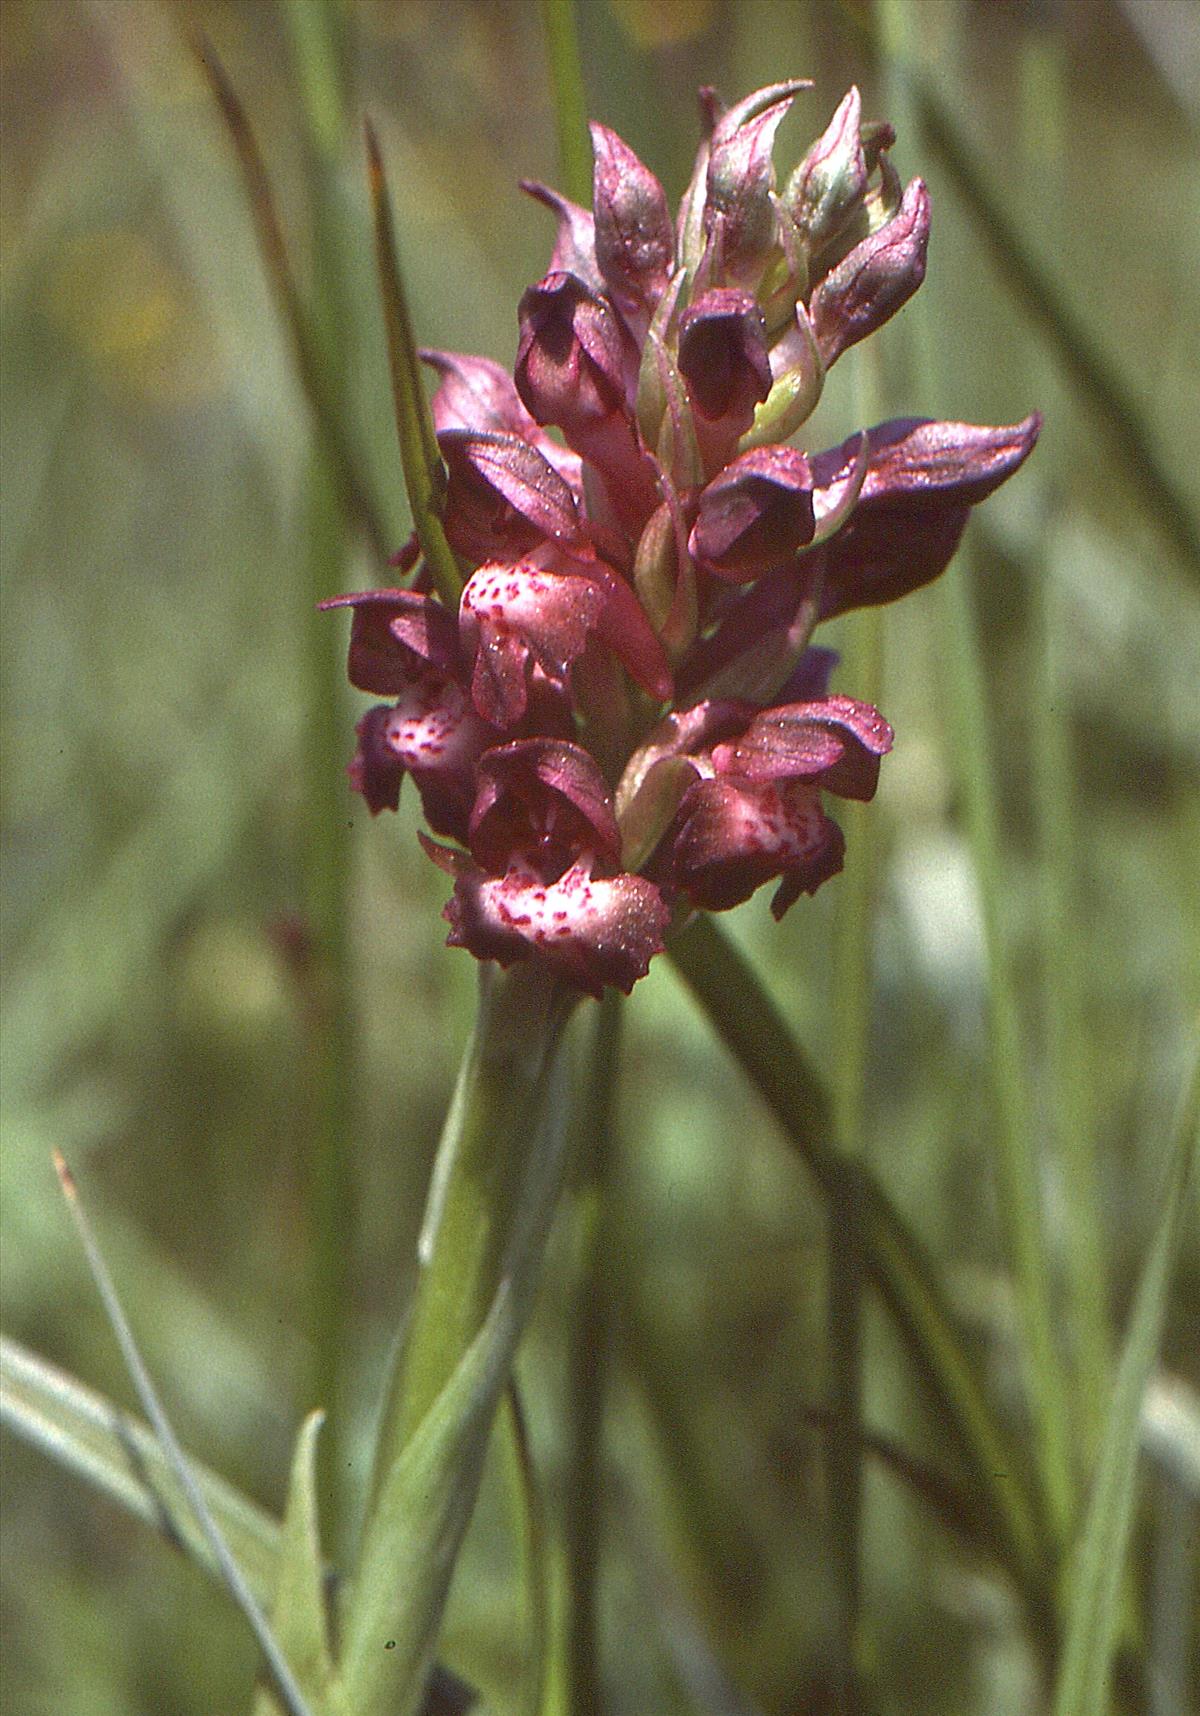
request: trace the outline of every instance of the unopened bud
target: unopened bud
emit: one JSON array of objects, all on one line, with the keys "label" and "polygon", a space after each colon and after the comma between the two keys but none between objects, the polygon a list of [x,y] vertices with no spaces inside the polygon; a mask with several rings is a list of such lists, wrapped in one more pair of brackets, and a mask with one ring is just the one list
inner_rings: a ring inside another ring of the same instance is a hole
[{"label": "unopened bud", "polygon": [[810,315],[817,344],[827,369],[841,353],[882,325],[912,296],[924,278],[930,219],[929,197],[922,180],[910,183],[895,217],[855,247],[817,287],[810,302]]}]

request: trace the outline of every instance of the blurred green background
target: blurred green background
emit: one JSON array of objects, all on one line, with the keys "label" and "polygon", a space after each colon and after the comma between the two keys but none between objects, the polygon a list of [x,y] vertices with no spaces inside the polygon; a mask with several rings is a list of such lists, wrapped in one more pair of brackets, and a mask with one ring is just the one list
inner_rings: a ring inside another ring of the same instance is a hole
[{"label": "blurred green background", "polygon": [[[130,1393],[53,1180],[53,1146],[74,1166],[146,1354],[187,1447],[277,1510],[298,1418],[314,1401],[306,1340],[314,1010],[295,931],[305,907],[305,824],[323,795],[345,823],[357,1069],[347,1116],[345,1495],[363,1482],[373,1390],[402,1299],[433,1146],[474,1005],[473,962],[442,947],[444,880],[416,848],[415,794],[379,822],[310,774],[311,419],[268,293],[233,156],[184,39],[189,24],[209,33],[258,131],[300,269],[311,247],[303,143],[286,24],[272,0],[4,0],[0,36],[3,370],[3,1294],[6,1331],[127,1404]],[[1065,1277],[1074,1217],[1059,1133],[1074,1127],[1097,1190],[1107,1314],[1119,1332],[1147,1239],[1200,996],[1200,569],[1194,557],[1200,469],[1200,9],[1185,0],[914,0],[903,52],[996,186],[1002,208],[1116,379],[1181,510],[1174,524],[1129,449],[1020,296],[933,137],[903,129],[893,158],[931,185],[935,227],[924,293],[880,338],[880,363],[839,365],[806,443],[829,445],[877,410],[1007,423],[1040,405],[1048,424],[1031,465],[980,514],[951,577],[969,580],[983,642],[1003,844],[1002,931],[1018,984],[1028,1116],[1040,1147],[1048,1237]],[[803,1413],[824,1398],[825,1217],[808,1181],[661,959],[630,1004],[613,1225],[620,1258],[620,1337],[612,1393],[603,1623],[613,1712],[820,1711],[830,1581],[818,1437]],[[875,976],[862,1139],[880,1176],[940,1259],[998,1398],[1020,1419],[1012,1294],[994,1206],[983,952],[937,590],[886,615],[884,708],[899,734],[876,805],[846,828],[878,848]],[[357,119],[369,110],[381,133],[419,340],[512,361],[519,292],[545,268],[550,225],[515,180],[558,177],[538,9],[532,0],[349,0],[344,22],[355,97],[337,186],[347,246],[342,386],[396,545],[407,531],[377,308]],[[5,1439],[4,1711],[75,1716],[234,1712],[247,1707],[255,1654],[233,1611],[167,1546],[25,1448]],[[728,98],[796,73],[816,80],[785,125],[776,159],[790,165],[855,80],[871,116],[912,117],[915,87],[871,49],[869,7],[840,0],[582,0],[580,20],[589,102],[680,194],[696,142],[695,88],[711,81]],[[1034,1706],[1013,1599],[877,1467],[867,1490],[866,1650],[881,1710],[1005,1716]],[[444,1652],[501,1713],[518,1709],[524,1614],[511,1479],[496,1460],[460,1572]],[[819,1065],[837,1076],[830,949],[838,883],[774,926],[763,895],[730,918]],[[521,1368],[548,1495],[560,1493],[572,1223],[564,1219]],[[1200,1249],[1192,1220],[1175,1286],[1156,1401],[1200,1422]],[[930,1458],[939,1450],[889,1336],[870,1318],[867,1417]],[[1152,1616],[1168,1520],[1195,1525],[1197,1498],[1150,1460],[1136,1556]],[[329,563],[326,594],[387,580],[354,538]],[[1070,1353],[1082,1338],[1063,1299],[1061,1334]],[[329,617],[327,651],[341,658],[345,624]],[[344,693],[346,756],[356,700]]]}]

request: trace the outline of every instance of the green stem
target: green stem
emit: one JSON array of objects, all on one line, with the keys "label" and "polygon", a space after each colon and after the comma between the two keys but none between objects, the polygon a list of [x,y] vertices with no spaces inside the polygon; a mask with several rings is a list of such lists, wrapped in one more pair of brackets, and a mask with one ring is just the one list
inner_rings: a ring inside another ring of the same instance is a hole
[{"label": "green stem", "polygon": [[612,1321],[612,1295],[608,1271],[612,1248],[610,1173],[615,1146],[614,1114],[621,1021],[621,997],[609,989],[597,1014],[581,1109],[579,1134],[583,1155],[582,1174],[577,1198],[580,1234],[577,1295],[571,1329],[569,1473],[565,1520],[570,1604],[567,1641],[567,1707],[572,1716],[599,1716],[602,1706],[598,1648],[597,1593],[602,1528],[603,1428]]},{"label": "green stem", "polygon": [[545,1242],[563,1178],[565,1128],[556,1122],[553,1073],[561,1031],[578,996],[531,963],[504,974],[480,967],[480,1009],[439,1146],[418,1250],[419,1272],[410,1308],[388,1379],[360,1556],[345,1617],[341,1662],[347,1705],[358,1716],[413,1716],[438,1637],[455,1562],[473,1510],[495,1413],[536,1292]]},{"label": "green stem", "polygon": [[864,1166],[845,1157],[836,1145],[828,1099],[783,1018],[745,957],[708,917],[699,916],[671,945],[670,956],[720,1037],[765,1101],[827,1196],[844,1192],[844,1182],[854,1185],[860,1210],[865,1271],[888,1309],[943,1428],[967,1467],[971,1484],[990,1522],[993,1545],[1020,1589],[1036,1636],[1044,1643],[1050,1623],[1048,1588],[1051,1571],[1046,1528],[1022,1453],[996,1420],[925,1249]]},{"label": "green stem", "polygon": [[528,1240],[523,1209],[541,1138],[540,1120],[558,1040],[577,995],[546,979],[544,972],[523,965],[501,975],[485,964],[480,969],[480,1005],[440,1144],[418,1251],[419,1274],[406,1327],[394,1360],[374,1462],[372,1493],[377,1499],[381,1485],[487,1318],[518,1242]]},{"label": "green stem", "polygon": [[540,0],[550,72],[564,192],[575,201],[585,206],[590,205],[592,192],[592,162],[587,119],[587,106],[573,0]]}]

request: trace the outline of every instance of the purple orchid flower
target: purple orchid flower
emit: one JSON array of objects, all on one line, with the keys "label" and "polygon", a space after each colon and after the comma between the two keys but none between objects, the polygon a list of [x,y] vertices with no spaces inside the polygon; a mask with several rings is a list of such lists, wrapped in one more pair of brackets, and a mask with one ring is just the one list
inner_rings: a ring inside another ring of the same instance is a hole
[{"label": "purple orchid flower", "polygon": [[844,836],[825,808],[826,794],[869,801],[894,735],[877,709],[826,689],[835,656],[809,641],[815,624],[851,608],[894,600],[936,577],[950,561],[971,509],[1017,470],[1037,442],[1039,417],[999,428],[901,418],[816,453],[788,443],[814,409],[830,364],[900,309],[924,277],[930,201],[919,179],[904,192],[887,158],[892,128],[864,122],[855,89],[778,192],[772,155],[777,126],[804,84],[794,81],[756,92],[729,110],[704,91],[705,135],[676,221],[658,179],[610,129],[594,125],[594,213],[535,183],[524,186],[557,220],[550,271],[522,297],[514,374],[488,359],[432,350],[421,355],[438,374],[432,417],[447,471],[444,529],[465,570],[458,611],[434,597],[411,544],[395,562],[414,584],[335,599],[352,610],[349,679],[382,701],[362,715],[349,778],[373,814],[397,806],[404,775],[413,776],[431,832],[424,849],[453,879],[449,941],[483,960],[536,962],[589,994],[632,987],[688,912],[730,909],[773,880],[776,917],[842,868]]}]

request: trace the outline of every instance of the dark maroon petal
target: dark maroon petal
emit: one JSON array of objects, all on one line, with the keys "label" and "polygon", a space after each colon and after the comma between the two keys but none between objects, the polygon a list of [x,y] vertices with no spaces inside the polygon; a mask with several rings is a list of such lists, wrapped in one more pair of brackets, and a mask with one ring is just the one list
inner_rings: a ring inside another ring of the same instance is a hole
[{"label": "dark maroon petal", "polygon": [[811,298],[810,316],[819,349],[826,368],[848,348],[881,326],[914,294],[924,277],[930,218],[929,197],[922,180],[910,183],[895,216],[857,245],[818,285]]},{"label": "dark maroon petal", "polygon": [[802,893],[810,893],[841,868],[845,845],[839,827],[823,814],[818,787],[806,781],[738,783],[725,778],[698,781],[685,796],[672,845],[672,878],[698,906],[713,910],[725,910],[749,898],[764,881],[783,878],[771,907],[778,917]]},{"label": "dark maroon petal", "polygon": [[638,352],[623,322],[612,307],[574,275],[554,272],[525,291],[519,306],[520,337],[514,373],[517,391],[537,423],[558,425],[573,443],[576,433],[627,409],[637,374]]},{"label": "dark maroon petal", "polygon": [[969,516],[970,506],[940,498],[923,503],[904,500],[860,506],[842,529],[825,545],[827,571],[821,592],[821,616],[823,620],[857,607],[890,603],[924,586],[942,573],[956,552]]},{"label": "dark maroon petal", "polygon": [[776,217],[771,198],[774,187],[772,149],[776,131],[798,91],[809,86],[800,79],[758,90],[718,118],[712,136],[708,161],[704,229],[710,240],[720,222],[721,263],[726,283],[756,287],[775,241]]},{"label": "dark maroon petal", "polygon": [[696,412],[710,422],[727,422],[740,434],[751,425],[756,404],[768,397],[772,381],[763,313],[750,293],[731,288],[714,288],[700,295],[681,315],[678,362]]},{"label": "dark maroon petal", "polygon": [[916,419],[893,420],[869,431],[870,453],[867,473],[859,503],[907,496],[920,500],[934,495],[951,497],[955,501],[977,505],[1019,468],[1036,444],[1043,420],[1036,412],[1015,425],[995,427]]},{"label": "dark maroon petal", "polygon": [[513,726],[524,714],[527,701],[527,673],[535,660],[549,677],[561,681],[586,645],[588,634],[595,629],[608,601],[603,587],[587,576],[550,572],[526,562],[484,564],[470,578],[461,596],[460,619],[465,642],[474,653],[472,695],[481,716],[503,729]]},{"label": "dark maroon petal", "polygon": [[642,331],[670,279],[674,265],[674,233],[666,196],[658,179],[614,132],[599,124],[591,124],[595,165],[594,176],[595,248],[600,270],[618,307],[640,319]]},{"label": "dark maroon petal", "polygon": [[584,852],[613,863],[620,855],[620,841],[611,796],[597,764],[588,752],[570,741],[532,738],[489,749],[478,764],[478,790],[469,825],[470,847],[481,866],[496,874],[521,861],[543,878],[554,879]]},{"label": "dark maroon petal", "polygon": [[712,760],[717,773],[755,782],[797,780],[815,780],[823,788],[853,799],[870,800],[876,790],[881,757],[890,750],[893,740],[892,728],[873,706],[842,696],[831,696],[820,700],[771,708],[755,716],[740,739],[716,746]]},{"label": "dark maroon petal", "polygon": [[536,448],[563,478],[576,496],[581,492],[579,457],[552,439],[531,416],[520,399],[510,373],[490,359],[428,349],[420,351],[421,359],[439,372],[441,380],[431,402],[436,430],[467,429],[516,434]]},{"label": "dark maroon petal", "polygon": [[783,564],[812,539],[815,525],[811,474],[807,460],[799,451],[782,445],[752,449],[734,459],[703,491],[689,542],[690,552],[708,571],[737,582],[748,582]]},{"label": "dark maroon petal", "polygon": [[438,443],[448,468],[445,528],[452,547],[472,560],[488,560],[505,553],[522,554],[546,539],[565,545],[580,542],[581,534],[574,496],[566,480],[533,445],[516,435],[452,428],[439,434]]},{"label": "dark maroon petal", "polygon": [[347,769],[352,789],[361,794],[373,816],[385,809],[397,810],[405,767],[386,740],[385,729],[392,712],[388,705],[379,705],[367,711],[356,725],[357,749]]},{"label": "dark maroon petal", "polygon": [[424,594],[402,589],[383,589],[332,598],[320,604],[323,610],[350,607],[353,613],[348,665],[349,682],[357,688],[377,695],[397,695],[431,666],[444,674],[454,674],[461,665],[455,615],[439,602]]},{"label": "dark maroon petal", "polygon": [[669,913],[656,886],[642,877],[621,874],[608,879],[592,877],[585,863],[574,866],[550,885],[518,868],[498,877],[488,876],[458,854],[437,851],[425,840],[430,857],[456,874],[454,893],[443,914],[451,926],[448,945],[468,948],[477,958],[495,960],[504,967],[531,957],[543,961],[551,971],[597,998],[608,985],[628,994],[637,980],[646,974],[651,958],[663,949]]},{"label": "dark maroon petal", "polygon": [[[958,544],[971,506],[982,500],[1020,467],[1036,442],[1042,423],[1037,413],[1015,425],[991,427],[903,418],[869,430],[870,458],[858,505],[847,523],[827,544],[828,568],[822,595],[822,618],[858,606],[888,602],[922,586],[944,571]],[[857,448],[857,437],[812,459],[814,478],[820,487],[832,487],[839,480]]]},{"label": "dark maroon petal", "polygon": [[595,291],[600,291],[604,285],[596,258],[593,214],[538,181],[522,180],[519,187],[550,210],[557,219],[557,237],[548,272],[573,274]]}]

